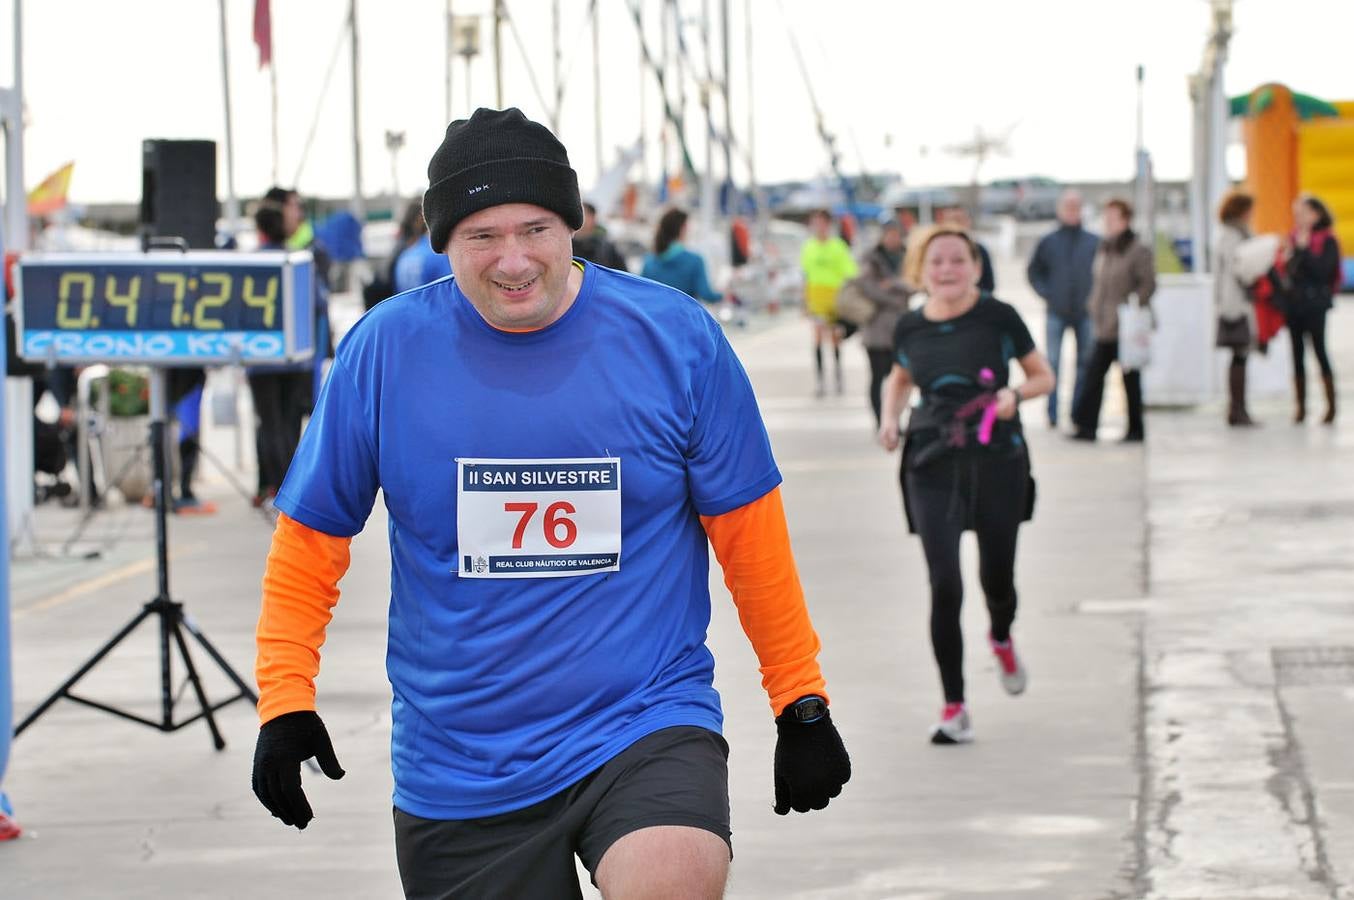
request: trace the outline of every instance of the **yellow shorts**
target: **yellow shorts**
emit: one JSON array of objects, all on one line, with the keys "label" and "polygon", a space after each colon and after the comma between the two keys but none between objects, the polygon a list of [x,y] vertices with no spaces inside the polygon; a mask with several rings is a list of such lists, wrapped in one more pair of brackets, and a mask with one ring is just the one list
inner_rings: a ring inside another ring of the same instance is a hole
[{"label": "yellow shorts", "polygon": [[805,290],[806,306],[808,313],[815,318],[831,323],[836,321],[836,296],[840,286],[808,285]]}]

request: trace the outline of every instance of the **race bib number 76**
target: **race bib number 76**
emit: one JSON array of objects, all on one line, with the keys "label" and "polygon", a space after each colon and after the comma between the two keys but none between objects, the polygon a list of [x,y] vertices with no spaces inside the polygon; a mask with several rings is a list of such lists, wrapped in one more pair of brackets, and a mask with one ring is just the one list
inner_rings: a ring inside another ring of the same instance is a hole
[{"label": "race bib number 76", "polygon": [[459,548],[458,576],[464,578],[564,577],[619,570],[621,540],[620,460],[615,458],[583,459],[457,459],[457,536]]}]

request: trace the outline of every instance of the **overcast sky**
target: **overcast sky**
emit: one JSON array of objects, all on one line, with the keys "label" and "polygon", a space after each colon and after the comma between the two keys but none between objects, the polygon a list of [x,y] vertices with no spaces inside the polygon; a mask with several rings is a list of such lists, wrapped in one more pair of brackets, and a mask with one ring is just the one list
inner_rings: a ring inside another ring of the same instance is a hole
[{"label": "overcast sky", "polygon": [[[734,133],[743,142],[749,130],[749,67],[757,175],[763,182],[809,178],[827,171],[809,97],[791,49],[791,33],[798,39],[828,129],[836,133],[846,170],[896,171],[913,184],[967,181],[972,165],[947,150],[975,133],[1008,134],[1009,153],[985,164],[983,179],[1032,173],[1070,179],[1127,179],[1132,171],[1135,129],[1135,66],[1146,65],[1144,135],[1161,178],[1186,177],[1190,164],[1190,123],[1186,76],[1200,65],[1210,8],[1200,0],[751,0],[752,62],[746,57],[746,0],[731,0]],[[220,194],[226,195],[218,0],[28,0],[24,5],[23,48],[27,107],[26,174],[30,187],[68,159],[76,162],[71,198],[78,203],[138,199],[141,142],[145,137],[217,139]],[[444,0],[359,0],[363,184],[368,195],[389,190],[393,172],[383,136],[388,129],[407,133],[396,171],[402,193],[417,191],[446,124]],[[271,0],[278,88],[280,180],[313,195],[341,196],[353,190],[348,45],[342,44],[327,92],[321,86],[346,18],[347,0]],[[1326,99],[1354,99],[1354,69],[1347,49],[1354,36],[1354,0],[1237,0],[1227,90],[1237,94],[1271,80]],[[625,0],[601,0],[602,142],[607,159],[636,140],[647,122],[650,175],[657,172],[658,91],[651,77],[642,79],[636,31]],[[252,0],[226,0],[235,142],[235,186],[242,199],[258,196],[271,182],[270,89],[252,41]],[[585,0],[560,0],[566,90],[560,129],[585,189],[595,177],[592,55]],[[506,0],[543,92],[552,93],[551,1]],[[513,33],[504,28],[504,102],[546,121]],[[495,104],[491,35],[484,27],[482,55],[469,66],[474,105]],[[12,83],[12,0],[0,0],[0,85]],[[688,85],[688,133],[698,167],[703,165],[705,144],[695,89]],[[703,69],[698,27],[702,0],[681,0],[688,42]],[[466,66],[457,58],[452,71],[453,116],[466,114]],[[651,48],[658,46],[658,0],[644,0]],[[456,14],[487,13],[492,0],[453,0]],[[719,70],[718,16],[722,0],[707,0],[714,22],[715,69]],[[302,168],[303,144],[318,113],[314,141]],[[746,167],[736,163],[735,178],[745,181]]]}]

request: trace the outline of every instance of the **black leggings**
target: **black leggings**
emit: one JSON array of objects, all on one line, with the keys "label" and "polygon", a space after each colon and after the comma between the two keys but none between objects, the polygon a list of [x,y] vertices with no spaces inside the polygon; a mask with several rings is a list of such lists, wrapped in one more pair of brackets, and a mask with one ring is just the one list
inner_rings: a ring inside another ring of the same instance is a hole
[{"label": "black leggings", "polygon": [[1299,381],[1306,381],[1303,335],[1308,337],[1322,374],[1327,377],[1333,377],[1331,364],[1327,352],[1325,335],[1327,311],[1325,307],[1292,310],[1286,318],[1292,346],[1294,378]]},{"label": "black leggings", "polygon": [[869,392],[869,397],[877,428],[881,421],[882,386],[884,381],[891,371],[894,358],[894,352],[885,348],[872,348],[866,347],[871,373]]},{"label": "black leggings", "polygon": [[[1073,412],[1073,419],[1079,433],[1093,436],[1097,433],[1106,377],[1112,364],[1118,360],[1118,341],[1097,341],[1092,351],[1087,367],[1085,388],[1081,396],[1081,402]],[[1136,370],[1125,370],[1120,366],[1126,399],[1128,419],[1128,434],[1140,437],[1144,434],[1143,404],[1140,373]]]},{"label": "black leggings", "polygon": [[1013,455],[969,456],[952,455],[918,469],[903,469],[901,475],[912,524],[921,539],[929,571],[931,591],[930,632],[946,703],[964,702],[963,647],[961,612],[964,591],[960,563],[960,540],[964,530],[975,531],[979,553],[979,574],[991,622],[991,636],[998,641],[1008,640],[1018,605],[1014,574],[1018,530],[1028,508],[1029,472],[1028,457],[1022,452]]},{"label": "black leggings", "polygon": [[278,492],[298,446],[308,397],[310,371],[254,372],[248,379],[253,399],[256,422],[256,444],[259,496]]}]

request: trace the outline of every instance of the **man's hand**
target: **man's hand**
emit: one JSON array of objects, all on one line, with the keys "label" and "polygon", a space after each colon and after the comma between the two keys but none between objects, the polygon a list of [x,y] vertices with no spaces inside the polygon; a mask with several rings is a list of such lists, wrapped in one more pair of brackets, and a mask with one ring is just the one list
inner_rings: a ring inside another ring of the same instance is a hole
[{"label": "man's hand", "polygon": [[324,774],[335,781],[346,774],[339,764],[326,729],[318,715],[312,711],[299,711],[282,715],[265,723],[260,729],[253,765],[252,784],[254,792],[264,806],[285,824],[304,829],[314,815],[301,786],[300,765],[314,756]]},{"label": "man's hand", "polygon": [[821,707],[821,715],[811,715],[806,718],[796,714],[796,708],[807,701],[823,704],[821,698],[807,696],[790,705],[776,720],[778,737],[774,760],[775,813],[786,816],[791,808],[798,812],[826,808],[830,799],[839,795],[843,784],[849,780],[851,772],[849,756],[825,706]]}]

